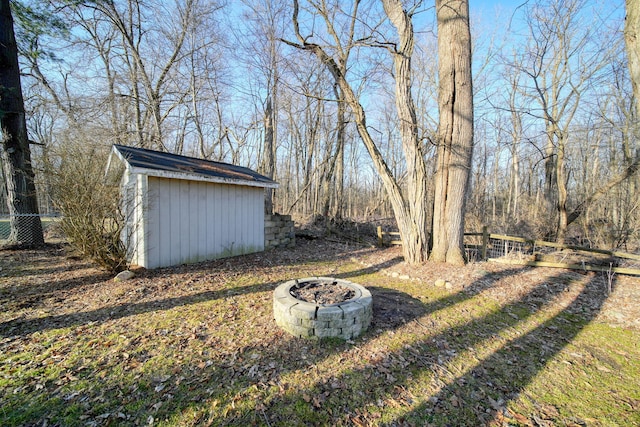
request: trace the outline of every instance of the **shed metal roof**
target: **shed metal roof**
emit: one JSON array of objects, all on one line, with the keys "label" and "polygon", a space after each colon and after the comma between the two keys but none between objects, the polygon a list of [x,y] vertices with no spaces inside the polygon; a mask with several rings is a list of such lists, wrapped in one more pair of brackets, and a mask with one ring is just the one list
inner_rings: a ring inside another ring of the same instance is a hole
[{"label": "shed metal roof", "polygon": [[226,163],[212,161],[163,152],[140,148],[119,145],[115,144],[112,150],[131,167],[131,172],[170,178],[189,179],[273,188],[279,186],[276,182],[248,168]]}]

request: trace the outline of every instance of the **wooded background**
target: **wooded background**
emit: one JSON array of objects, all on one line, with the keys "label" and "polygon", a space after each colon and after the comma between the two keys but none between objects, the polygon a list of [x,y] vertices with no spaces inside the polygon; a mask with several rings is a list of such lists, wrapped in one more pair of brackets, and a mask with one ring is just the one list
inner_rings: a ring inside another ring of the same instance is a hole
[{"label": "wooded background", "polygon": [[[317,58],[294,45],[301,43],[293,24],[293,1],[259,0],[226,3],[207,0],[126,0],[74,2],[52,0],[47,2],[14,2],[13,7],[23,78],[22,82],[41,213],[52,212],[53,176],[80,156],[102,165],[112,144],[132,145],[243,165],[273,177],[281,186],[273,195],[273,210],[305,221],[318,215],[331,218],[370,221],[394,217],[390,201],[354,124],[353,111],[345,107],[344,94],[331,73]],[[537,0],[501,7],[471,5],[474,152],[466,210],[466,229],[477,232],[483,224],[498,232],[632,251],[639,249],[640,233],[637,116],[624,45],[624,3],[583,0]],[[366,125],[396,182],[406,194],[409,180],[396,104],[394,57],[386,51],[398,43],[398,31],[386,16],[382,2],[300,1],[296,12],[301,35],[333,55],[367,114]],[[417,135],[426,167],[426,205],[433,205],[438,127],[438,59],[436,14],[432,2],[403,2],[413,19],[414,41],[411,91],[416,107]]]}]

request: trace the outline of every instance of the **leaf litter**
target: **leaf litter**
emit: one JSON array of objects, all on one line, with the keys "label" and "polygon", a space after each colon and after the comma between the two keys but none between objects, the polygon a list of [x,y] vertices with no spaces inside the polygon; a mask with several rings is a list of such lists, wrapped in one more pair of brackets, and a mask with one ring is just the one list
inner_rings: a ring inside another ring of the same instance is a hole
[{"label": "leaf litter", "polygon": [[[606,287],[595,274],[525,268],[518,270],[481,262],[458,268],[430,263],[416,268],[400,262],[398,249],[366,248],[320,240],[299,242],[296,248],[153,271],[137,270],[135,279],[119,282],[80,260],[66,257],[63,246],[41,251],[3,253],[0,283],[0,348],[2,352],[0,374],[1,424],[60,425],[431,425],[529,425],[566,424],[607,425],[597,414],[613,410],[622,424],[637,422],[637,382],[639,351],[636,343],[596,349],[593,342],[576,341],[576,328],[590,334],[589,322],[620,332],[628,342],[637,342],[639,313],[627,305],[638,294],[633,282],[620,275],[614,292],[603,301],[598,293]],[[374,321],[367,334],[353,341],[307,341],[293,338],[277,328],[271,317],[271,292],[282,281],[309,276],[338,276],[366,285],[374,294]],[[556,394],[563,394],[575,378],[585,378],[586,400],[615,387],[618,399],[601,398],[600,410],[580,407],[576,402],[542,392],[536,378],[567,383],[557,387]],[[555,363],[571,371],[569,380],[556,372]],[[572,304],[589,287],[584,304]],[[451,286],[439,286],[438,278]]]}]

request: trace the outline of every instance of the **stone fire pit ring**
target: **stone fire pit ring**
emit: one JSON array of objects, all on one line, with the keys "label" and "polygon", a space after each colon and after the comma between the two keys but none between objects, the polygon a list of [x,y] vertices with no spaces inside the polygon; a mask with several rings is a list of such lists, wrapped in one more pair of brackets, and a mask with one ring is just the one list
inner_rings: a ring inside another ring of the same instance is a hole
[{"label": "stone fire pit ring", "polygon": [[[372,317],[372,297],[370,292],[362,286],[345,280],[327,277],[311,277],[300,279],[294,279],[281,284],[275,289],[273,296],[273,303],[274,317],[278,326],[297,337],[311,338],[338,337],[346,340],[357,337],[369,327]],[[309,302],[296,298],[292,293],[292,289],[298,288],[306,283],[313,283],[336,284],[353,291],[352,297],[344,301],[331,304],[325,304]]]}]

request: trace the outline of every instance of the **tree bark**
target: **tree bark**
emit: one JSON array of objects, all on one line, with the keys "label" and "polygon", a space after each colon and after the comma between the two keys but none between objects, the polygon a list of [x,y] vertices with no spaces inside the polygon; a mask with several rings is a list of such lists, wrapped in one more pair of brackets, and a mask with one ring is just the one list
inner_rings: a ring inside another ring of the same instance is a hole
[{"label": "tree bark", "polygon": [[6,183],[8,208],[10,216],[10,229],[9,244],[20,247],[31,247],[44,245],[42,225],[40,220],[29,144],[21,85],[16,43],[9,0],[0,0],[0,70],[0,138],[2,146],[1,159]]},{"label": "tree bark", "polygon": [[468,189],[473,147],[473,101],[471,67],[471,43],[468,0],[436,0],[436,7],[438,31],[439,79],[439,89],[438,98],[440,122],[438,131],[433,223],[433,246],[431,257],[433,261],[462,264],[466,261],[463,247],[465,203]]},{"label": "tree bark", "polygon": [[[272,100],[272,96],[270,95],[267,100],[265,111],[264,123],[265,129],[263,159],[263,163],[261,166],[261,173],[269,178],[273,178],[275,169],[274,147],[275,129],[275,120]],[[267,188],[265,190],[265,214],[269,215],[273,213],[273,189]]]},{"label": "tree bark", "polygon": [[339,135],[336,137],[338,146],[337,149],[334,176],[335,193],[334,198],[335,202],[332,215],[334,219],[339,220],[343,218],[344,214],[344,207],[345,203],[344,198],[344,167],[345,145],[346,112],[345,109],[344,102],[341,98],[339,104],[337,117],[340,122],[338,130]]},{"label": "tree bark", "polygon": [[640,40],[637,39],[640,37],[640,3],[636,0],[626,0],[626,15],[624,33],[628,60],[628,64],[634,97],[636,104],[636,108],[640,113]]},{"label": "tree bark", "polygon": [[563,138],[561,145],[560,143],[557,150],[556,170],[557,198],[558,224],[557,222],[557,236],[556,241],[560,244],[564,244],[567,236],[568,220],[567,202],[568,198],[568,194],[566,178],[565,163],[565,149],[566,145]]},{"label": "tree bark", "polygon": [[411,59],[414,48],[414,33],[410,14],[405,11],[400,0],[382,0],[385,12],[397,31],[399,38],[399,42],[392,53],[394,62],[395,74],[395,89],[396,107],[400,123],[399,129],[406,162],[407,178],[407,194],[408,216],[401,232],[403,244],[409,246],[404,254],[418,263],[426,261],[428,253],[428,226],[427,219],[428,207],[426,167],[419,137],[415,107],[411,93],[412,85]]}]

